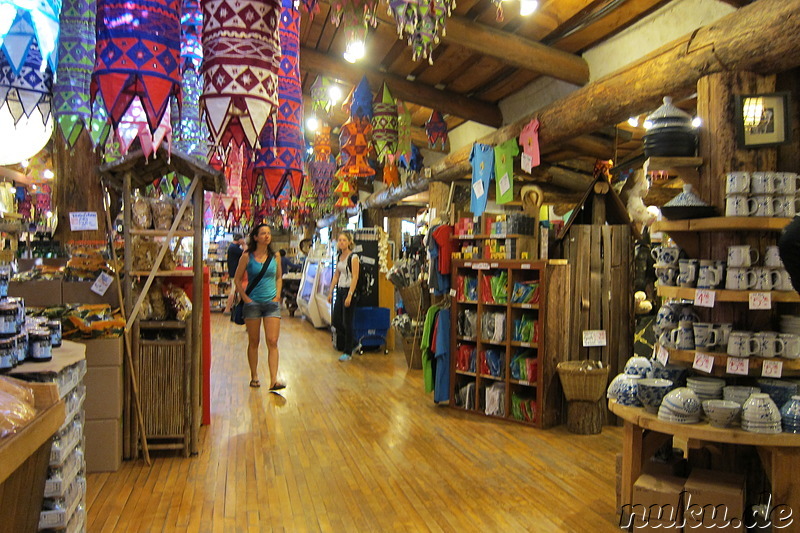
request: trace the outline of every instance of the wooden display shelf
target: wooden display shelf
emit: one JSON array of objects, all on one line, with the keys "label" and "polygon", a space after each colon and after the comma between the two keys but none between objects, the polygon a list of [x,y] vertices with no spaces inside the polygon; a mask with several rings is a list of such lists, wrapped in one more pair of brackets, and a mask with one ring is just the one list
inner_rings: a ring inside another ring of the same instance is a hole
[{"label": "wooden display shelf", "polygon": [[492,381],[503,382],[504,378],[503,377],[499,377],[493,376],[489,374],[480,374],[481,379],[491,380]]},{"label": "wooden display shelf", "polygon": [[743,445],[779,447],[800,447],[800,434],[783,433],[773,434],[765,434],[750,432],[737,428],[718,428],[707,423],[685,424],[670,422],[659,419],[657,415],[646,412],[644,408],[623,406],[610,399],[609,408],[613,413],[643,429],[684,438],[684,439]]},{"label": "wooden display shelf", "polygon": [[524,380],[521,380],[509,379],[509,383],[518,385],[522,386],[533,387],[537,387],[537,382],[532,382]]},{"label": "wooden display shelf", "polygon": [[483,306],[498,307],[503,307],[503,308],[507,307],[508,304],[502,303],[495,303],[481,302]]},{"label": "wooden display shelf", "polygon": [[456,370],[455,373],[458,375],[462,375],[472,377],[476,377],[477,374],[475,372],[471,372],[467,371]]},{"label": "wooden display shelf", "polygon": [[674,233],[703,231],[707,232],[742,231],[761,231],[778,232],[783,230],[792,219],[779,217],[711,217],[707,218],[684,220],[655,222],[651,228],[651,232],[661,232]]},{"label": "wooden display shelf", "polygon": [[[156,271],[155,274],[156,277],[193,277],[194,274],[192,270],[173,270],[171,271]],[[134,276],[146,277],[150,275],[150,271],[131,271],[130,274]]]},{"label": "wooden display shelf", "polygon": [[463,301],[459,301],[456,303],[462,304],[473,305],[477,305],[478,302],[476,301],[464,300]]},{"label": "wooden display shelf", "polygon": [[643,166],[649,171],[666,171],[683,168],[697,168],[703,165],[703,157],[650,157],[645,161]]},{"label": "wooden display shelf", "polygon": [[182,321],[177,320],[169,321],[147,320],[139,320],[139,329],[184,329],[187,327],[187,323]]},{"label": "wooden display shelf", "polygon": [[462,337],[460,336],[456,338],[458,339],[457,340],[461,342],[473,342],[473,343],[477,342],[477,338]]},{"label": "wooden display shelf", "polygon": [[505,341],[501,342],[497,342],[486,340],[480,340],[481,344],[495,346],[506,346],[507,342]]},{"label": "wooden display shelf", "polygon": [[[165,237],[168,235],[169,231],[167,230],[145,229],[131,229],[129,231],[130,235],[135,236]],[[172,236],[175,238],[178,237],[194,237],[194,231],[175,231]]]},{"label": "wooden display shelf", "polygon": [[[730,302],[749,303],[749,292],[770,292],[771,296],[772,302],[785,303],[800,303],[800,295],[793,291],[744,291],[722,290],[714,290],[715,296],[715,302]],[[689,288],[668,286],[660,286],[657,290],[658,295],[664,298],[668,298],[690,300],[694,300],[697,289],[693,288]]]},{"label": "wooden display shelf", "polygon": [[[688,350],[681,350],[667,349],[670,362],[676,361],[689,364],[693,363],[695,356],[698,352],[714,357],[714,370],[713,374],[730,375],[726,373],[728,354],[711,352]],[[748,357],[748,365],[750,370],[757,370],[757,374],[752,375],[760,375],[764,361],[781,361],[783,364],[782,368],[783,372],[789,371],[800,373],[800,360],[794,360],[778,357],[772,358]]]},{"label": "wooden display shelf", "polygon": [[512,303],[511,306],[513,308],[531,310],[538,310],[539,308],[539,304],[534,304],[526,303],[522,304],[516,303]]},{"label": "wooden display shelf", "polygon": [[476,234],[474,235],[453,235],[450,239],[457,240],[475,240],[498,239],[516,239],[518,238],[533,237],[529,235],[517,234]]},{"label": "wooden display shelf", "polygon": [[538,350],[538,343],[526,342],[516,341],[512,341],[510,345],[514,347],[531,348],[537,348]]}]

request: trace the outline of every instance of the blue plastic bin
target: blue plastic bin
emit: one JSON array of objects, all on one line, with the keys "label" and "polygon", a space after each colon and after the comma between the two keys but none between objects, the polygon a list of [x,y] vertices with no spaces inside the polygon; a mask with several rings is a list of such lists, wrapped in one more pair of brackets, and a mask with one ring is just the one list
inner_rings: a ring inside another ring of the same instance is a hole
[{"label": "blue plastic bin", "polygon": [[353,337],[356,344],[356,348],[361,354],[365,348],[378,348],[383,347],[384,353],[388,353],[386,346],[386,339],[390,325],[390,311],[388,308],[376,307],[358,307],[354,309],[353,324]]}]

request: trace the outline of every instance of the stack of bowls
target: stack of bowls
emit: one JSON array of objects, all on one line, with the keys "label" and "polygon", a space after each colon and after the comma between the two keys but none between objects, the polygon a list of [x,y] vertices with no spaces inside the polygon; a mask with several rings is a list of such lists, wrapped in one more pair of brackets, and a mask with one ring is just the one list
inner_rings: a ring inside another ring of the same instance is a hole
[{"label": "stack of bowls", "polygon": [[664,379],[648,378],[639,378],[637,384],[637,397],[644,407],[646,411],[653,414],[657,413],[663,399],[666,395],[673,387],[672,381]]},{"label": "stack of bowls", "polygon": [[789,433],[800,433],[800,395],[795,395],[787,402],[786,402],[780,410],[783,424],[783,431]]},{"label": "stack of bowls", "polygon": [[775,403],[767,393],[755,393],[746,401],[742,408],[742,420],[741,425],[744,430],[756,433],[762,433],[769,434],[781,432],[781,413]]},{"label": "stack of bowls", "polygon": [[741,407],[752,394],[761,392],[758,387],[744,386],[725,386],[723,389],[723,399],[725,400],[737,402]]},{"label": "stack of bowls", "polygon": [[757,383],[762,392],[768,394],[779,408],[791,399],[792,396],[798,394],[798,384],[784,380],[765,378],[757,379]]},{"label": "stack of bowls", "polygon": [[641,407],[642,405],[637,396],[638,386],[638,382],[642,376],[625,374],[624,373],[616,376],[610,384],[607,390],[607,398],[615,400],[621,405]]},{"label": "stack of bowls", "polygon": [[658,412],[658,418],[665,421],[679,423],[696,423],[700,421],[701,409],[701,405],[696,395],[691,389],[683,387],[672,390],[664,397]]},{"label": "stack of bowls", "polygon": [[648,358],[641,356],[636,356],[629,358],[624,368],[624,373],[630,375],[636,375],[642,377],[650,377],[652,370],[652,363]]},{"label": "stack of bowls", "polygon": [[656,360],[653,364],[652,378],[666,379],[673,382],[674,387],[682,387],[686,385],[686,379],[689,371],[687,367],[679,365],[669,364],[665,366]]},{"label": "stack of bowls", "polygon": [[722,398],[722,391],[726,384],[724,380],[722,379],[706,377],[691,377],[687,379],[687,386],[696,393],[697,397],[702,401]]},{"label": "stack of bowls", "polygon": [[714,399],[716,400],[706,400],[702,402],[703,409],[709,421],[710,425],[717,427],[725,428],[732,424],[737,417],[741,409],[741,405],[733,401]]}]

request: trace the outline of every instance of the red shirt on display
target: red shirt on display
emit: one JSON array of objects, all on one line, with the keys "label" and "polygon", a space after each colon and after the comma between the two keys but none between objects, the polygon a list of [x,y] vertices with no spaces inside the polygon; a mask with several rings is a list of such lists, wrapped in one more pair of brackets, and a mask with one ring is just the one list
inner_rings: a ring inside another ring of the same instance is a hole
[{"label": "red shirt on display", "polygon": [[451,256],[454,248],[454,244],[452,238],[455,229],[450,225],[441,225],[433,231],[432,235],[439,248],[438,264],[439,273],[449,275],[451,271]]}]

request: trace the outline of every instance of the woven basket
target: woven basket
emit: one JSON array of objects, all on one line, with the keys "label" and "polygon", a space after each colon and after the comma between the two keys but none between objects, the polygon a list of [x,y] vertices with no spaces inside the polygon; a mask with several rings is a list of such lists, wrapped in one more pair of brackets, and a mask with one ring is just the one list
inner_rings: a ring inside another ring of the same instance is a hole
[{"label": "woven basket", "polygon": [[430,306],[430,296],[428,292],[428,288],[426,283],[421,281],[413,284],[409,286],[398,289],[403,302],[404,309],[412,320],[421,320],[421,317],[424,317]]},{"label": "woven basket", "polygon": [[600,400],[605,393],[608,381],[609,368],[596,361],[581,360],[579,361],[566,361],[558,363],[557,369],[565,396],[568,401],[584,401],[595,402]]},{"label": "woven basket", "polygon": [[403,344],[404,352],[407,363],[409,369],[422,369],[421,352],[421,347],[420,347],[422,338],[420,334],[416,336],[403,337]]}]

